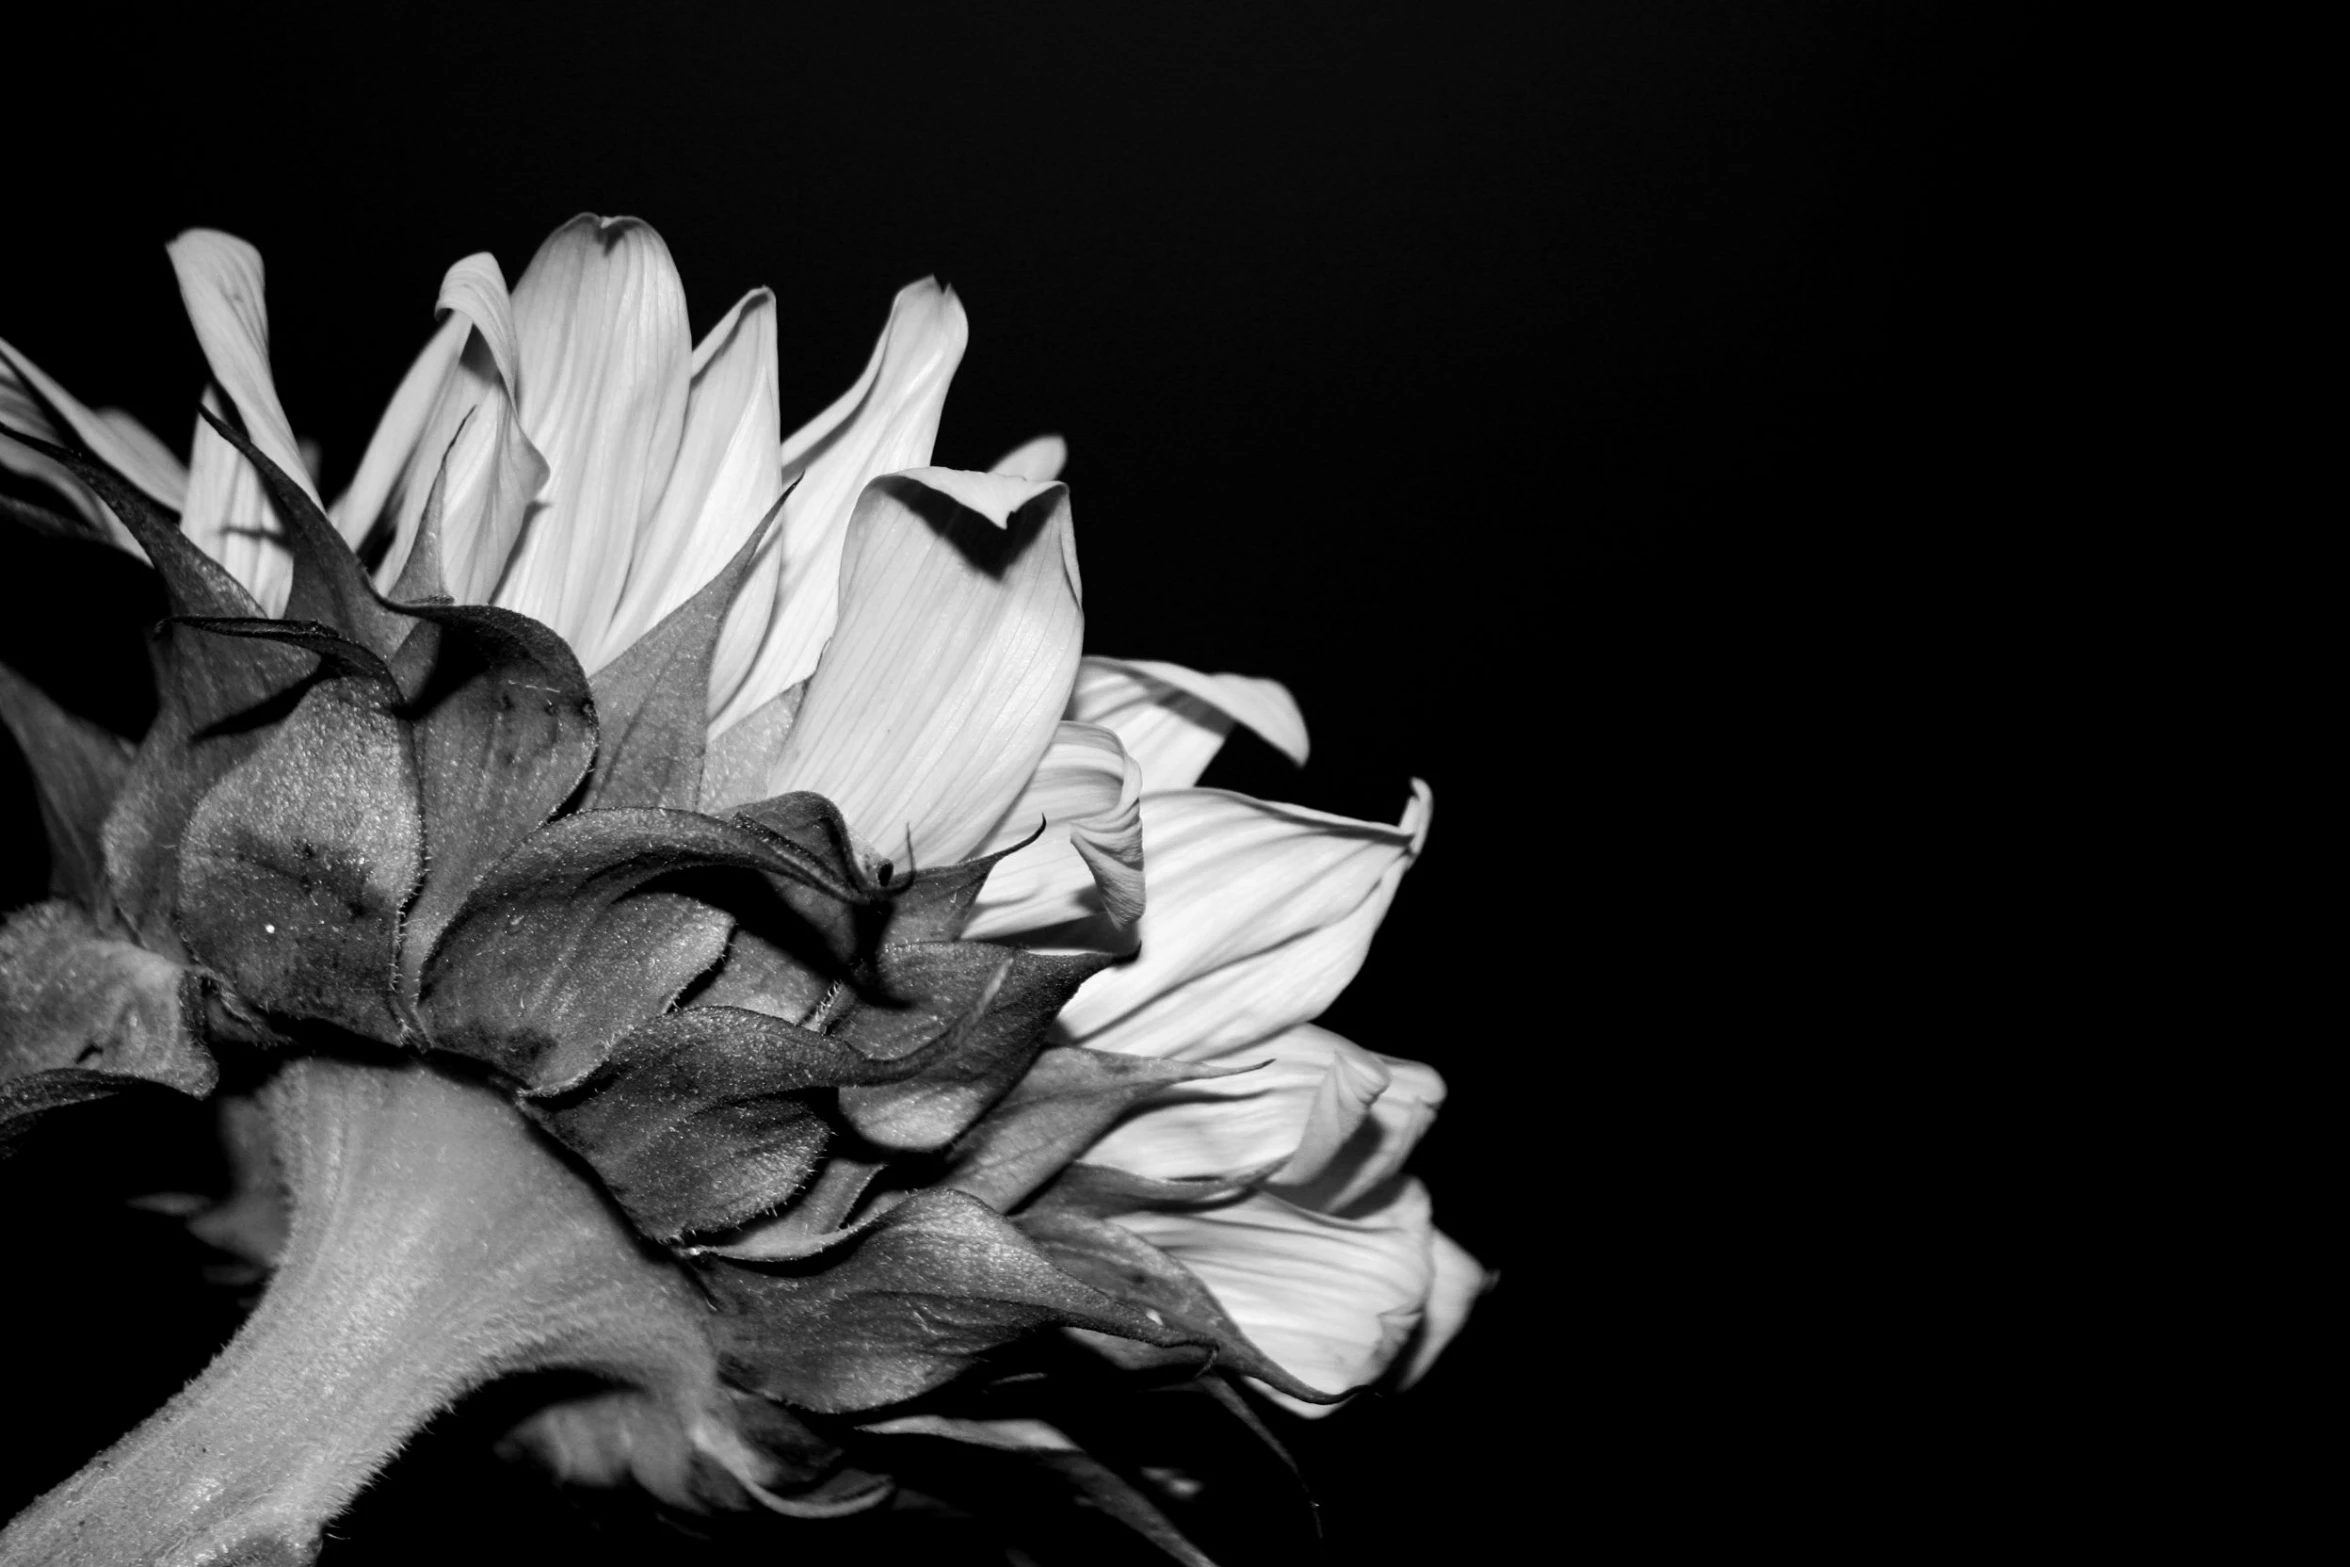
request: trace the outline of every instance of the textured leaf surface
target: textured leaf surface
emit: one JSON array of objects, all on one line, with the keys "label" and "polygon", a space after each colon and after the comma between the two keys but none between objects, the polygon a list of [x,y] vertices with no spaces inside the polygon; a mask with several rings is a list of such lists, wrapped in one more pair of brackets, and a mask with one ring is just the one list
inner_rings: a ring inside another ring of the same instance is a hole
[{"label": "textured leaf surface", "polygon": [[408,634],[410,619],[378,598],[361,565],[303,481],[297,481],[241,432],[206,408],[199,408],[203,418],[253,466],[279,517],[287,524],[285,540],[292,559],[292,584],[282,618],[325,624],[383,658],[390,658]]},{"label": "textured leaf surface", "polygon": [[421,991],[423,1012],[436,1045],[485,1060],[533,1087],[568,1082],[598,1064],[621,1035],[662,1011],[723,953],[732,917],[709,904],[646,884],[672,873],[714,868],[755,870],[792,879],[815,872],[750,830],[686,812],[635,809],[585,812],[556,820],[524,841],[481,880],[426,961]]},{"label": "textured leaf surface", "polygon": [[217,1081],[217,1067],[197,1038],[192,1023],[200,982],[194,972],[169,959],[103,935],[85,912],[60,901],[20,910],[0,928],[0,1080],[11,1080],[59,1068],[139,1078],[202,1097]]},{"label": "textured leaf surface", "polygon": [[262,746],[210,791],[190,819],[182,844],[178,923],[190,949],[225,976],[244,1001],[279,1016],[325,1020],[388,1043],[403,1035],[395,1002],[400,913],[422,870],[423,838],[416,777],[405,728],[390,710],[397,695],[387,678],[337,674],[314,685]]},{"label": "textured leaf surface", "polygon": [[[158,710],[101,830],[107,874],[116,907],[144,943],[158,950],[178,950],[178,938],[170,920],[177,890],[176,846],[195,804],[214,783],[259,745],[269,705],[307,675],[314,662],[297,651],[230,643],[168,624],[154,634]],[[180,531],[177,517],[113,470],[81,454],[9,431],[7,435],[55,460],[99,496],[137,541],[161,575],[172,615],[184,617],[257,617],[261,609],[240,584]]]},{"label": "textured leaf surface", "polygon": [[50,887],[106,920],[114,916],[105,876],[102,834],[105,815],[127,777],[135,749],[125,740],[59,707],[43,691],[0,664],[0,716],[15,737],[30,766],[50,850]]},{"label": "textured leaf surface", "polygon": [[731,1376],[753,1390],[823,1413],[868,1408],[909,1399],[947,1382],[988,1352],[1037,1327],[1058,1323],[1172,1343],[1180,1338],[1055,1268],[1035,1246],[982,1204],[962,1193],[929,1191],[909,1199],[807,1263],[786,1269],[713,1262],[704,1276],[721,1307],[718,1333]]},{"label": "textured leaf surface", "polygon": [[585,1083],[535,1106],[540,1119],[590,1162],[643,1230],[661,1240],[738,1225],[790,1199],[807,1179],[830,1134],[809,1092],[884,1075],[885,1068],[842,1044],[764,1014],[720,1007],[697,1007],[652,1020],[628,1033]]},{"label": "textured leaf surface", "polygon": [[1020,1078],[1035,1058],[1046,1030],[1065,1001],[1106,960],[1030,953],[979,943],[934,943],[883,948],[877,966],[887,1002],[872,1001],[849,1012],[837,1027],[841,1037],[874,1054],[900,1055],[903,1040],[936,1041],[934,1062],[903,1082],[842,1091],[841,1111],[862,1136],[878,1146],[904,1152],[940,1149],[964,1131]]}]

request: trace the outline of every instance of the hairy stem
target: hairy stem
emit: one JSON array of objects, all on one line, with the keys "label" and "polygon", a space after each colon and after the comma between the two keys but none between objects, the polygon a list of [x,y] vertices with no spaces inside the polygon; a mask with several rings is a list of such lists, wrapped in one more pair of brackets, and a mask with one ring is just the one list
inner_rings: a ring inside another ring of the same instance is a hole
[{"label": "hairy stem", "polygon": [[29,1509],[0,1538],[0,1563],[213,1567],[308,1562],[322,1530],[427,1419],[466,1391],[506,1372],[559,1365],[603,1373],[690,1411],[710,1396],[715,1372],[699,1298],[673,1266],[646,1251],[593,1185],[563,1162],[500,1095],[420,1065],[372,1066],[316,1059],[291,1063],[271,1092],[295,1212],[285,1253],[261,1305],[212,1366],[151,1419]]}]

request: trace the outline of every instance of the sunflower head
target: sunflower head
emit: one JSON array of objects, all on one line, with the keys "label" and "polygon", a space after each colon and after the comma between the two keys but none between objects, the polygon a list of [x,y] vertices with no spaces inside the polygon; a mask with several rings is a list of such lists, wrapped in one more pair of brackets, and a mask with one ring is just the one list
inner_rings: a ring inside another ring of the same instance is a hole
[{"label": "sunflower head", "polygon": [[[10,1544],[86,1540],[91,1516],[135,1512],[210,1548],[269,1538],[302,1548],[420,1419],[486,1378],[546,1365],[596,1372],[613,1390],[549,1406],[515,1440],[575,1479],[635,1478],[672,1503],[819,1515],[882,1504],[908,1442],[1022,1451],[1156,1539],[1174,1502],[1070,1436],[1052,1388],[1195,1386],[1241,1410],[1224,1377],[1305,1410],[1435,1353],[1480,1280],[1399,1166],[1442,1095],[1435,1074],[1310,1027],[1354,969],[1426,827],[1424,789],[1399,827],[1360,823],[1190,787],[1235,721],[1304,756],[1294,704],[1272,683],[1082,655],[1081,589],[1058,442],[1032,444],[984,475],[923,467],[965,328],[950,292],[905,290],[860,385],[794,437],[775,427],[772,298],[755,293],[690,350],[668,253],[643,225],[581,218],[552,236],[512,294],[487,256],[450,269],[442,326],[396,394],[347,496],[323,504],[269,384],[259,257],[223,235],[185,235],[172,252],[215,377],[188,468],[117,418],[93,414],[0,343],[11,465],[56,484],[82,520],[152,563],[170,612],[152,635],[157,717],[132,745],[0,675],[6,715],[36,766],[58,897],[0,929],[0,1138],[56,1107],[127,1089],[258,1089],[293,1216],[251,1345],[18,1525]],[[170,1558],[144,1523],[93,1549]]]}]

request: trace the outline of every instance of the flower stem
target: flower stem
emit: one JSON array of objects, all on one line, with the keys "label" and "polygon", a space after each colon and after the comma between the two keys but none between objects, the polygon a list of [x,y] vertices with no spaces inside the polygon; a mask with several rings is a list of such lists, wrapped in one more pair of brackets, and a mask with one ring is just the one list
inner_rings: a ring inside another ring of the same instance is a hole
[{"label": "flower stem", "polygon": [[707,1309],[679,1271],[642,1246],[591,1181],[572,1169],[498,1093],[418,1065],[374,1066],[312,1058],[289,1064],[270,1093],[295,1211],[285,1253],[260,1306],[211,1366],[155,1416],[29,1509],[0,1538],[0,1563],[106,1564],[110,1567],[259,1567],[312,1560],[322,1530],[428,1418],[467,1391],[507,1372],[558,1365],[598,1372],[690,1407],[706,1397],[716,1370],[701,1320]]}]

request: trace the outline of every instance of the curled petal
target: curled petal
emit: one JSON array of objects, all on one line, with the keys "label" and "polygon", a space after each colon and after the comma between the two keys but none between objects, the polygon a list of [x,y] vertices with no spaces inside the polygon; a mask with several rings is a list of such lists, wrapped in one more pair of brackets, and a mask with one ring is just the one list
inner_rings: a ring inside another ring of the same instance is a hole
[{"label": "curled petal", "polygon": [[711,726],[719,734],[812,672],[837,620],[844,550],[854,509],[870,481],[883,474],[921,467],[929,462],[945,395],[968,339],[967,318],[952,291],[928,279],[899,291],[887,326],[861,379],[839,400],[782,444],[782,477],[797,482],[783,516],[773,610],[750,671]]},{"label": "curled petal", "polygon": [[1142,765],[1146,786],[1154,791],[1191,787],[1218,751],[1236,721],[1249,727],[1300,766],[1307,760],[1309,745],[1302,714],[1287,689],[1272,680],[1229,674],[1204,674],[1170,663],[1087,657],[1082,664],[1067,716],[1111,728]]},{"label": "curled petal", "polygon": [[520,348],[519,399],[525,431],[551,468],[544,507],[535,512],[497,590],[496,602],[544,622],[566,638],[591,673],[620,651],[612,623],[647,521],[670,475],[682,436],[692,366],[684,291],[666,246],[650,227],[634,219],[605,220],[584,214],[561,227],[543,244],[514,290],[513,307]]},{"label": "curled petal", "polygon": [[[158,438],[121,410],[90,411],[6,342],[0,339],[0,424],[52,442],[76,441],[154,499],[175,510],[184,506],[187,471]],[[131,534],[90,489],[57,462],[12,441],[0,440],[0,465],[50,484],[120,547],[139,552]]]},{"label": "curled petal", "polygon": [[[1369,1214],[1347,1219],[1316,1213],[1264,1192],[1212,1208],[1126,1214],[1115,1221],[1175,1257],[1205,1283],[1247,1338],[1300,1380],[1332,1394],[1362,1386],[1383,1372],[1417,1327],[1433,1281],[1430,1210],[1425,1188],[1409,1180]],[[1301,1415],[1322,1407],[1286,1400]]]},{"label": "curled petal", "polygon": [[1062,721],[1032,778],[976,853],[993,855],[1035,838],[997,864],[990,873],[964,934],[969,939],[1002,939],[1016,933],[1042,931],[1100,914],[1122,929],[1142,914],[1144,893],[1140,770],[1112,732],[1095,725]]},{"label": "curled petal", "polygon": [[1079,582],[1065,488],[927,468],[874,481],[860,501],[843,562],[841,618],[769,777],[769,794],[811,790],[833,800],[852,828],[884,852],[917,866],[941,866],[968,857],[1020,795],[1054,736],[1077,663],[1082,630]]},{"label": "curled petal", "polygon": [[1399,1381],[1406,1388],[1422,1378],[1464,1324],[1475,1299],[1494,1284],[1496,1276],[1487,1272],[1475,1257],[1441,1231],[1431,1231],[1433,1277],[1420,1329]]},{"label": "curled petal", "polygon": [[1049,434],[1037,437],[1008,453],[992,465],[990,471],[998,474],[1041,482],[1058,479],[1068,459],[1068,444],[1061,436]]},{"label": "curled petal", "polygon": [[1269,1038],[1317,1016],[1355,975],[1400,880],[1421,849],[1431,808],[1428,786],[1415,780],[1411,802],[1394,828],[1205,789],[1144,795],[1142,811],[1149,852],[1150,905],[1141,923],[1139,958],[1090,980],[1061,1016],[1072,1040],[1099,1049],[1194,1060],[1229,1060],[1234,1047]]}]

